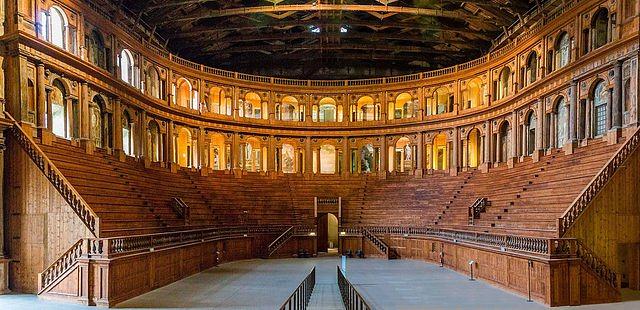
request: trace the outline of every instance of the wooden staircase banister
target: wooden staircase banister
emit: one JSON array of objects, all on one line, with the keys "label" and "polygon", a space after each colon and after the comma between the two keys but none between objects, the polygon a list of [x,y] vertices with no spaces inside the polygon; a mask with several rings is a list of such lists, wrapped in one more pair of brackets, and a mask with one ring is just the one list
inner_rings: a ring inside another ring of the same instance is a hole
[{"label": "wooden staircase banister", "polygon": [[9,113],[5,112],[6,117],[11,120],[13,124],[10,131],[31,159],[60,194],[72,209],[79,217],[84,224],[95,237],[99,236],[100,220],[99,216],[94,212],[73,186],[57,168],[44,152],[33,139]]},{"label": "wooden staircase banister", "polygon": [[475,200],[473,204],[469,206],[468,215],[469,219],[468,224],[470,225],[474,225],[474,220],[479,218],[481,213],[485,212],[487,204],[488,204],[488,200],[486,197],[482,197]]},{"label": "wooden staircase banister", "polygon": [[85,246],[85,239],[80,239],[56,260],[39,274],[38,275],[39,282],[38,283],[38,293],[40,294],[52,285],[63,275],[74,267],[80,257],[86,254],[84,244]]},{"label": "wooden staircase banister", "polygon": [[275,239],[267,246],[267,257],[272,255],[276,251],[288,240],[294,235],[295,230],[295,226],[291,226],[287,229]]},{"label": "wooden staircase banister", "polygon": [[189,223],[190,213],[190,206],[185,203],[184,200],[178,197],[173,197],[172,200],[171,206],[175,213],[182,219],[184,219],[186,225]]},{"label": "wooden staircase banister", "polygon": [[590,204],[624,163],[636,150],[640,144],[640,126],[631,136],[616,152],[583,190],[580,195],[576,198],[562,216],[557,219],[557,228],[559,237],[563,237],[588,207]]},{"label": "wooden staircase banister", "polygon": [[380,239],[373,233],[367,229],[362,227],[361,231],[362,235],[374,245],[380,252],[384,254],[387,259],[391,259],[392,257],[392,252],[390,248],[384,241]]}]

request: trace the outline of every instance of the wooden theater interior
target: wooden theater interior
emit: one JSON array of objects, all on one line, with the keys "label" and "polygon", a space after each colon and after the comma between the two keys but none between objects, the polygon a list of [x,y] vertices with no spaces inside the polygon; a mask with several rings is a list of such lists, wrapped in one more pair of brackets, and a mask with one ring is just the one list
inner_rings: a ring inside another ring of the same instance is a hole
[{"label": "wooden theater interior", "polygon": [[0,0],[0,237],[0,309],[91,309],[95,307],[269,309],[530,309],[586,305],[640,307],[640,113],[638,109],[640,0],[402,0],[149,0]]}]

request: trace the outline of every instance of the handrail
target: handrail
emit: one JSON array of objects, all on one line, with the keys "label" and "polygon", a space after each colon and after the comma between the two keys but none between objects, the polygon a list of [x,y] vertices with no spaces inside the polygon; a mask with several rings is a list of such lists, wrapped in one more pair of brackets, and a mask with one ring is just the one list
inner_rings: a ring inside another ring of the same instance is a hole
[{"label": "handrail", "polygon": [[380,251],[388,258],[390,253],[388,245],[372,233],[367,229],[362,227],[361,231],[363,236],[373,243],[378,249]]},{"label": "handrail", "polygon": [[11,115],[5,111],[6,117],[12,121],[13,125],[10,131],[15,137],[17,141],[36,165],[45,175],[50,182],[52,184],[89,230],[93,236],[99,236],[99,227],[100,221],[99,217],[84,200],[71,184],[42,150],[33,139]]},{"label": "handrail", "polygon": [[294,226],[291,226],[281,234],[273,241],[267,246],[267,255],[270,256],[282,245],[293,236],[294,232]]},{"label": "handrail", "polygon": [[374,309],[366,301],[358,291],[346,277],[343,272],[339,266],[337,266],[337,276],[338,286],[341,294],[342,300],[346,310],[369,310]]},{"label": "handrail", "polygon": [[486,211],[486,207],[488,200],[486,197],[482,197],[475,200],[473,204],[469,206],[468,213],[469,221],[469,225],[474,225],[474,221],[475,219],[479,219],[481,213],[485,212]]},{"label": "handrail", "polygon": [[41,293],[58,279],[62,275],[74,267],[78,259],[85,253],[83,252],[84,246],[84,239],[80,239],[56,260],[39,274],[38,292]]},{"label": "handrail", "polygon": [[492,250],[498,250],[504,252],[510,251],[516,253],[520,253],[530,256],[535,256],[545,259],[555,259],[578,258],[591,270],[604,281],[617,289],[616,272],[611,268],[591,250],[579,240],[574,238],[547,238],[485,233],[480,232],[420,227],[371,226],[366,228],[360,227],[356,228],[352,227],[343,228],[344,235],[351,235],[369,231],[373,233],[381,233],[406,237],[413,236],[423,236],[437,238],[459,243],[467,243],[488,248]]},{"label": "handrail", "polygon": [[562,216],[557,219],[558,235],[560,237],[564,236],[572,226],[588,207],[618,170],[625,162],[636,150],[640,144],[640,128],[638,128],[631,136],[616,152],[612,157],[583,190],[579,196],[575,199],[568,209],[564,212]]},{"label": "handrail", "polygon": [[275,225],[271,226],[246,226],[218,227],[152,234],[101,238],[86,238],[87,249],[86,252],[90,257],[95,257],[110,258],[124,255],[157,250],[164,248],[172,247],[183,244],[202,242],[218,239],[222,237],[226,238],[231,236],[246,237],[250,234],[268,233],[281,232],[282,226]]},{"label": "handrail", "polygon": [[571,238],[563,238],[561,239],[555,239],[550,249],[555,257],[560,257],[564,256],[569,257],[577,257],[591,270],[597,274],[597,276],[614,288],[618,288],[616,271],[608,267],[604,260],[600,258],[588,247],[579,239]]},{"label": "handrail", "polygon": [[185,223],[188,223],[190,215],[190,208],[181,198],[177,197],[173,197],[171,205],[173,209],[179,217],[185,220]]},{"label": "handrail", "polygon": [[282,310],[305,310],[307,307],[311,298],[311,296],[315,287],[316,279],[316,267],[314,266],[310,272],[284,303],[282,305],[279,309]]}]

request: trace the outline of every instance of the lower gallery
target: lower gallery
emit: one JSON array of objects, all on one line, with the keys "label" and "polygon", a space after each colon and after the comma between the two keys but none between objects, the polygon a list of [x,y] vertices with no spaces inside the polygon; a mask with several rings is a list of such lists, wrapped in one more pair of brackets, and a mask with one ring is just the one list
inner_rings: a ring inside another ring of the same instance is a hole
[{"label": "lower gallery", "polygon": [[140,1],[126,0],[0,0],[0,202],[0,309],[182,308],[271,309],[533,309],[551,307],[640,308],[640,142],[638,98],[640,4],[638,0],[456,1],[276,1],[260,2],[205,0]]}]

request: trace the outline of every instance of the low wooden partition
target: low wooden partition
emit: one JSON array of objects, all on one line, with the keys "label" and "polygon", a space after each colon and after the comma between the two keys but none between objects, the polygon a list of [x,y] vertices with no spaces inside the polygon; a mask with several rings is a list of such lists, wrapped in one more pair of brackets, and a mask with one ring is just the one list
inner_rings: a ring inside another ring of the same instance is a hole
[{"label": "low wooden partition", "polygon": [[280,227],[261,227],[247,228],[237,227],[199,230],[146,235],[108,238],[92,238],[80,240],[62,257],[40,275],[39,288],[39,296],[46,299],[53,299],[84,304],[110,307],[127,300],[222,263],[259,257],[265,247],[286,228]]},{"label": "low wooden partition", "polygon": [[[615,302],[620,300],[620,291],[616,284],[616,275],[611,270],[577,239],[552,239],[525,237],[423,228],[414,229],[402,228],[376,228],[368,228],[399,254],[401,258],[425,260],[470,276],[472,265],[474,277],[523,296],[550,306],[576,305]],[[348,228],[341,231],[341,252],[363,250],[366,256],[378,256],[378,251],[368,244],[358,228]]]}]

